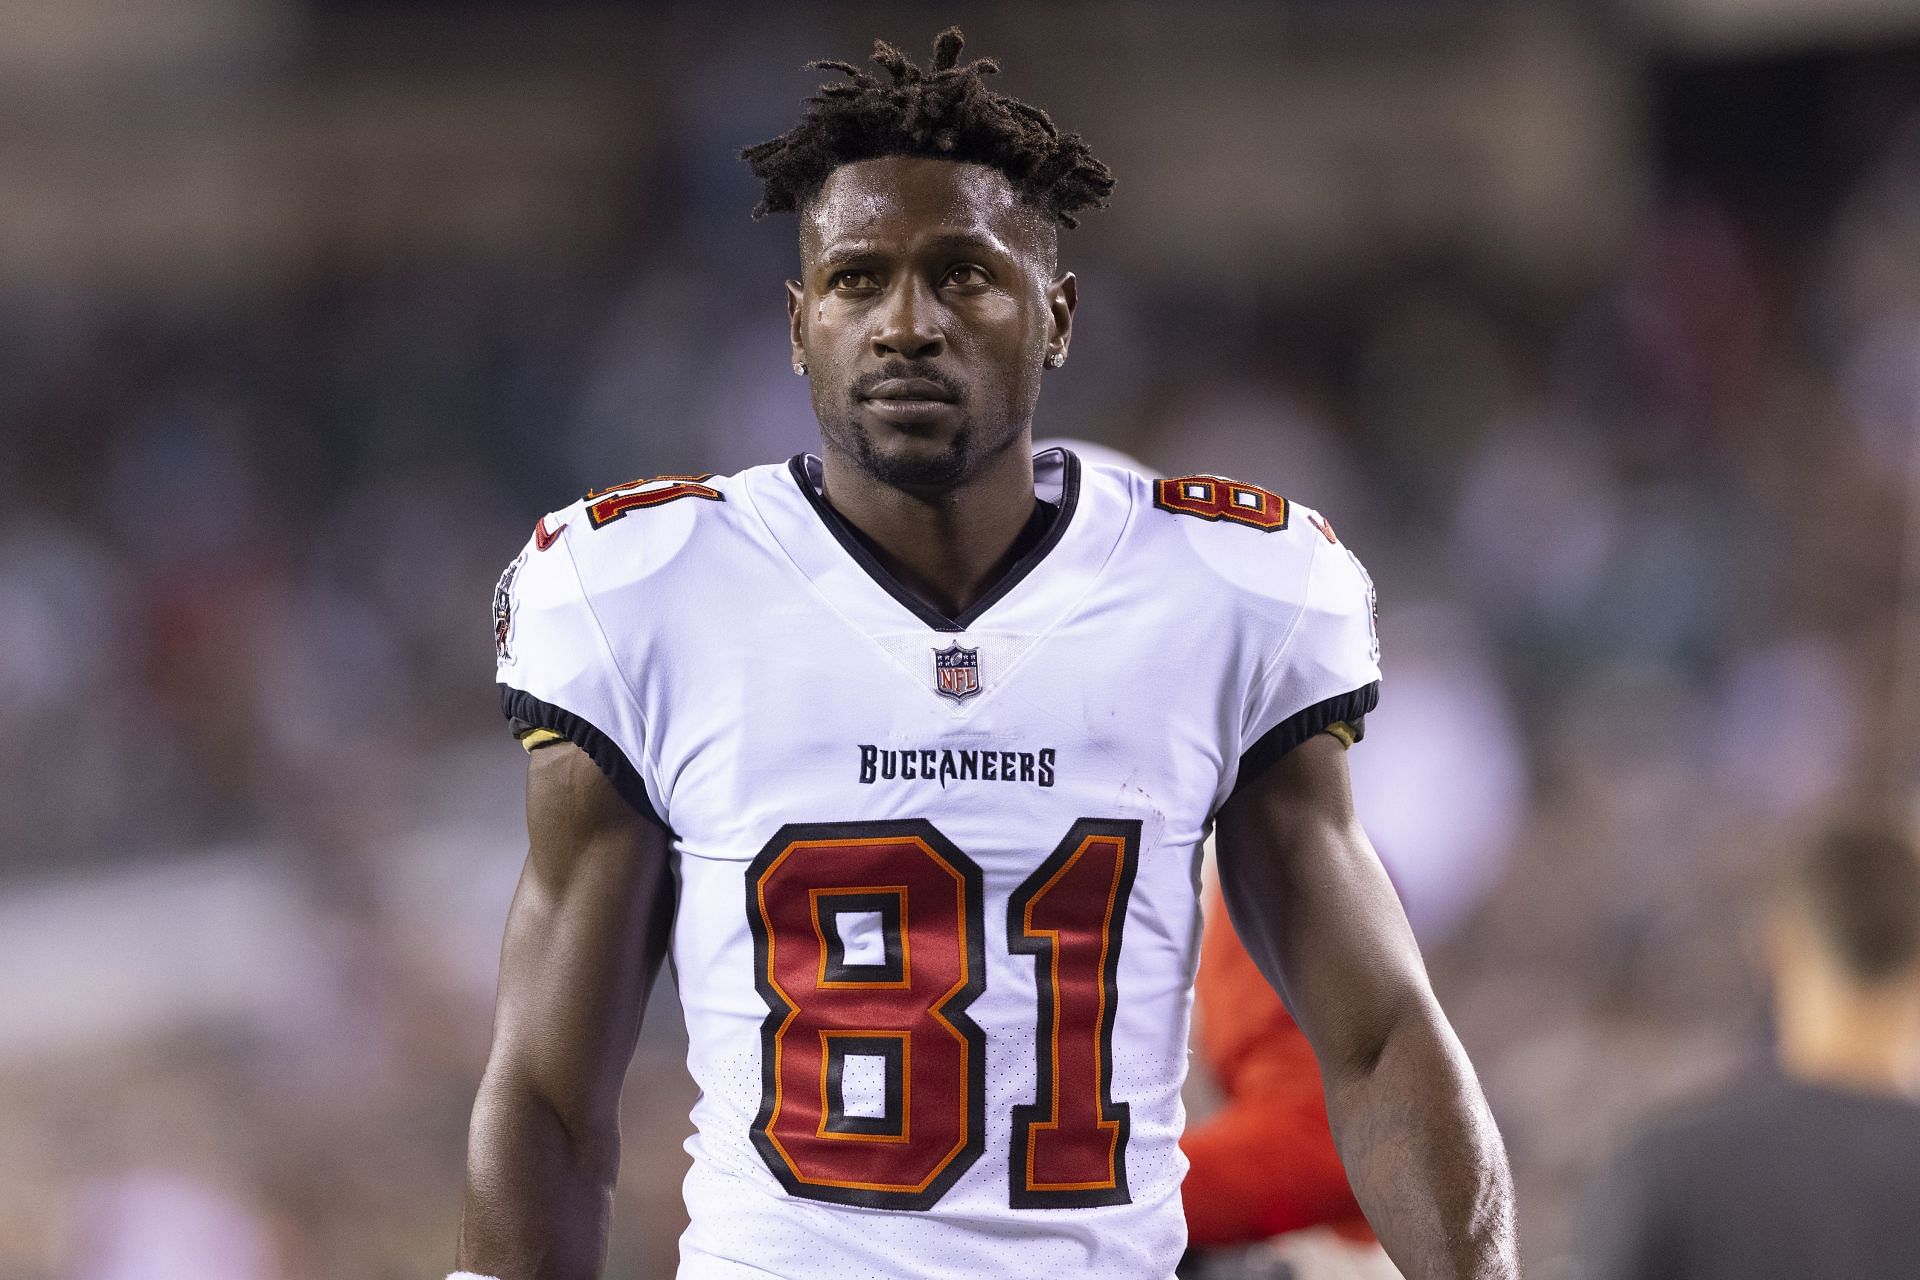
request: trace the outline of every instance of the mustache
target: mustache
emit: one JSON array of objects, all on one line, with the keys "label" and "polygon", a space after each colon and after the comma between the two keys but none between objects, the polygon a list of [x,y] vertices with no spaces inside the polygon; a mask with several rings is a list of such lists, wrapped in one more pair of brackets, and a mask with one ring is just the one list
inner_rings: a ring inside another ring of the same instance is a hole
[{"label": "mustache", "polygon": [[878,370],[859,375],[849,387],[850,399],[857,401],[867,398],[874,388],[887,381],[899,379],[919,379],[935,384],[957,404],[964,401],[965,389],[963,384],[927,361],[893,360]]}]

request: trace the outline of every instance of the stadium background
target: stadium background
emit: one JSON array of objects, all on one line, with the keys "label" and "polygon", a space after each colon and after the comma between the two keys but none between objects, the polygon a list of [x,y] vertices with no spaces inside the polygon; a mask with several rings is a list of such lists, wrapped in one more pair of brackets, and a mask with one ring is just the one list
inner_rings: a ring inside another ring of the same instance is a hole
[{"label": "stadium background", "polygon": [[[1915,812],[1920,491],[1920,3],[1903,0],[670,6],[235,0],[3,0],[0,25],[0,1275],[25,1280],[399,1280],[445,1269],[457,1218],[465,1119],[486,1049],[497,935],[520,857],[520,755],[497,720],[487,597],[537,515],[595,484],[781,458],[815,439],[801,383],[788,373],[780,285],[794,258],[790,221],[749,222],[755,190],[734,153],[790,123],[813,56],[859,56],[876,33],[923,52],[948,20],[1117,170],[1115,206],[1064,239],[1083,292],[1072,362],[1049,382],[1035,430],[1114,444],[1165,468],[1236,473],[1326,509],[1378,580],[1388,683],[1355,765],[1365,818],[1408,898],[1438,983],[1512,1145],[1530,1275],[1563,1277],[1581,1180],[1635,1118],[1757,1050],[1765,1036],[1748,928],[1754,879],[1818,814],[1867,795]],[[670,1275],[688,1086],[670,989],[656,1003],[630,1084],[612,1280]]]}]

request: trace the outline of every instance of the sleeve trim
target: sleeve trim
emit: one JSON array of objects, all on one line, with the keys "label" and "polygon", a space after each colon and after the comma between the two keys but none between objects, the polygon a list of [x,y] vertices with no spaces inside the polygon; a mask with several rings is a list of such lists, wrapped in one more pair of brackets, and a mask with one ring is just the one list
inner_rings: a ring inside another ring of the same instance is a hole
[{"label": "sleeve trim", "polygon": [[516,735],[524,738],[530,733],[545,731],[563,737],[586,753],[609,779],[620,794],[642,815],[664,829],[669,829],[653,806],[640,776],[619,746],[598,728],[570,711],[543,701],[524,691],[502,683],[499,687],[503,714],[514,724]]},{"label": "sleeve trim", "polygon": [[1364,738],[1364,717],[1377,706],[1379,685],[1377,680],[1360,688],[1324,700],[1295,713],[1265,733],[1242,754],[1233,789],[1236,793],[1295,747],[1319,733],[1331,730],[1337,725],[1347,730],[1346,734],[1336,734],[1346,746]]}]

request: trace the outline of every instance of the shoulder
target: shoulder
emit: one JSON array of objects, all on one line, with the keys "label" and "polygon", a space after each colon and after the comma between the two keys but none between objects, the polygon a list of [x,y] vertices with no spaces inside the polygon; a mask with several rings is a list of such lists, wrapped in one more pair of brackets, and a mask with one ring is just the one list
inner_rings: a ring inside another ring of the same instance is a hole
[{"label": "shoulder", "polygon": [[1250,607],[1296,613],[1304,608],[1324,608],[1371,617],[1374,585],[1360,561],[1340,540],[1331,520],[1319,511],[1263,485],[1217,474],[1199,473],[1166,477],[1149,477],[1111,467],[1091,467],[1089,473],[1112,473],[1102,479],[1127,486],[1139,515],[1137,521],[1141,536],[1182,567],[1205,589],[1226,592]]},{"label": "shoulder", "polygon": [[[575,502],[539,517],[520,552],[503,571],[493,594],[495,643],[503,672],[518,661],[524,638],[543,651],[584,645],[607,617],[622,625],[660,613],[659,603],[673,594],[677,582],[694,591],[718,559],[735,553],[752,533],[746,489],[776,467],[756,467],[733,475],[697,474],[644,477],[591,490]],[[630,609],[623,602],[646,605]]]},{"label": "shoulder", "polygon": [[724,549],[749,527],[747,489],[776,467],[758,467],[727,476],[707,473],[646,476],[591,490],[570,505],[543,516],[533,530],[525,553],[531,560],[573,567],[581,591],[594,594],[667,573],[689,559]]},{"label": "shoulder", "polygon": [[[1208,472],[1157,478],[1125,472],[1144,535],[1185,555],[1216,577],[1247,590],[1265,594],[1282,592],[1286,583],[1304,581],[1320,546],[1331,542],[1331,526],[1319,513],[1265,486]],[[1093,472],[1114,472],[1117,468],[1088,468]]]}]

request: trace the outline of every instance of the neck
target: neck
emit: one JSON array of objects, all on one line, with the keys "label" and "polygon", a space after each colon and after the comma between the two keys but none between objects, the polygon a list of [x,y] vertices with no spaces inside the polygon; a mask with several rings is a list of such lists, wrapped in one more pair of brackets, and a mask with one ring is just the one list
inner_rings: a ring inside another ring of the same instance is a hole
[{"label": "neck", "polygon": [[1022,433],[974,475],[955,487],[923,490],[892,486],[861,470],[854,460],[828,444],[822,454],[824,493],[835,510],[873,544],[883,564],[902,584],[948,617],[957,616],[987,593],[1006,569],[1009,555],[1034,510],[1033,469],[1028,435]]},{"label": "neck", "polygon": [[1861,989],[1834,975],[1783,986],[1776,999],[1780,1061],[1787,1074],[1803,1081],[1868,1093],[1902,1096],[1920,1096],[1920,1001],[1911,982],[1895,982],[1883,988]]}]

